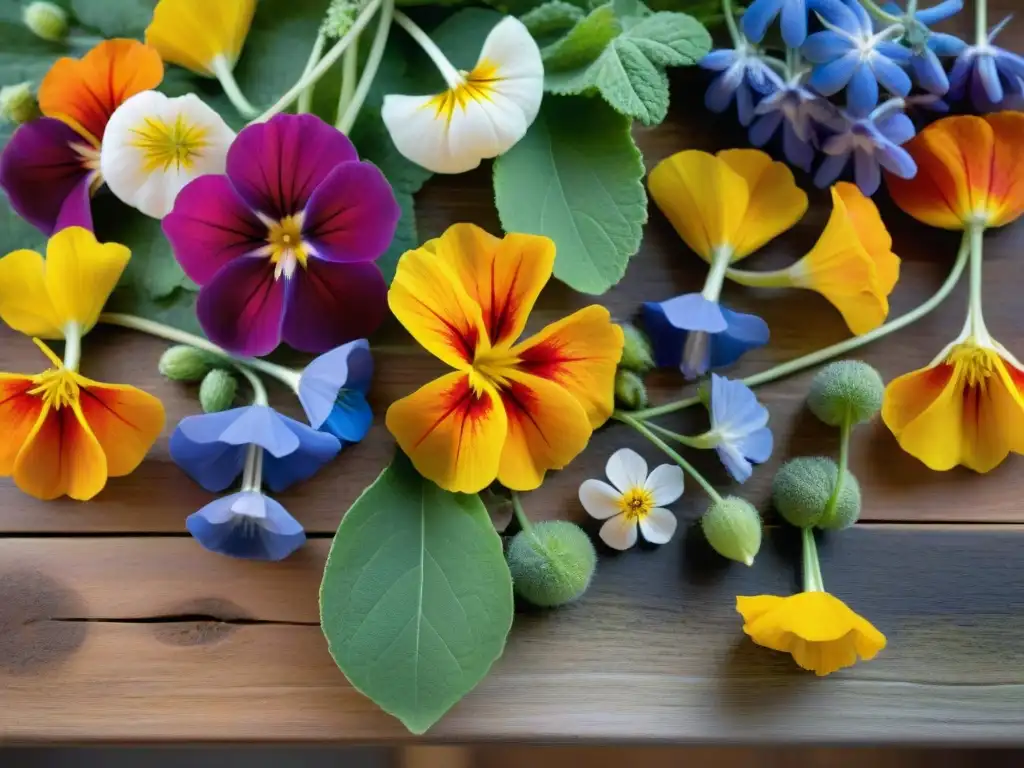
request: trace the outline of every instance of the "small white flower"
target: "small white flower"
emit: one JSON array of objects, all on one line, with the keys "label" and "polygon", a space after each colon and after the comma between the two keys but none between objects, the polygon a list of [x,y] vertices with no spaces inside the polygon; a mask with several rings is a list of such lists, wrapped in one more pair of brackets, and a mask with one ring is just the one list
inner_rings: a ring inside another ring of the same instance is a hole
[{"label": "small white flower", "polygon": [[236,136],[220,116],[193,94],[172,98],[155,91],[144,91],[126,100],[112,115],[106,127],[101,146],[100,165],[103,177],[111,191],[125,203],[154,218],[162,219],[171,211],[178,192],[189,182],[202,175],[224,173],[227,151]]},{"label": "small white flower", "polygon": [[471,72],[458,72],[437,51],[434,58],[449,86],[448,91],[428,96],[386,95],[383,102],[382,117],[396,147],[403,156],[435,173],[457,174],[476,168],[484,158],[494,158],[506,152],[522,138],[538,114],[543,94],[544,70],[539,48],[521,21],[507,16],[493,28],[487,37],[476,65]]},{"label": "small white flower", "polygon": [[626,550],[636,543],[638,526],[647,542],[663,544],[670,540],[677,527],[675,515],[663,507],[680,499],[684,489],[684,476],[680,467],[672,465],[659,465],[648,475],[646,461],[632,449],[624,448],[613,454],[607,463],[606,473],[612,485],[599,480],[587,480],[579,488],[579,498],[586,511],[594,518],[607,521],[601,527],[599,535],[608,546],[618,550]]}]

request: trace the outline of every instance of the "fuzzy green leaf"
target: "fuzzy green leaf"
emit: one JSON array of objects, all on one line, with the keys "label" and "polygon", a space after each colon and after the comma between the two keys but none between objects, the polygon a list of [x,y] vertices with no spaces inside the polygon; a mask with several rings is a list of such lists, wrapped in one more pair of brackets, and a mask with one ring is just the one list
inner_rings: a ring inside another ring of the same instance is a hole
[{"label": "fuzzy green leaf", "polygon": [[321,623],[332,656],[354,687],[401,721],[414,733],[423,733],[481,681],[503,650],[513,617],[512,581],[499,538],[479,496],[449,493],[421,477],[404,455],[399,452],[390,466],[367,488],[343,518],[332,544],[321,588]]},{"label": "fuzzy green leaf", "polygon": [[534,38],[538,39],[559,32],[570,29],[585,17],[584,11],[577,6],[562,0],[550,0],[522,15],[520,19]]},{"label": "fuzzy green leaf", "polygon": [[547,96],[538,117],[524,139],[494,163],[494,184],[497,207],[504,230],[549,236],[558,247],[554,275],[579,292],[602,294],[622,278],[630,257],[638,251],[647,217],[647,198],[642,181],[645,171],[640,153],[631,138],[630,121],[597,98]]},{"label": "fuzzy green leaf", "polygon": [[577,22],[569,32],[559,40],[547,46],[541,51],[546,71],[564,71],[586,66],[602,53],[621,30],[611,5],[601,5],[592,11],[584,18]]}]

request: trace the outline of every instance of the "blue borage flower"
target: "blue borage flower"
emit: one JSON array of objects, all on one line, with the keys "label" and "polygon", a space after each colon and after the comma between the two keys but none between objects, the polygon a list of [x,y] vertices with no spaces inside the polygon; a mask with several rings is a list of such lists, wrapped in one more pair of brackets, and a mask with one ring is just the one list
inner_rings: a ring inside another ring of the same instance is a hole
[{"label": "blue borage flower", "polygon": [[764,147],[781,128],[783,151],[789,163],[806,171],[810,171],[818,144],[817,123],[835,123],[836,107],[804,86],[809,70],[804,69],[799,71],[777,90],[763,99],[755,108],[756,119],[751,126],[749,132],[750,142],[757,147]]},{"label": "blue borage flower", "polygon": [[740,38],[733,49],[719,49],[711,51],[699,62],[702,68],[722,73],[712,81],[705,95],[705,105],[712,112],[723,113],[735,99],[740,122],[744,127],[749,126],[754,117],[755,95],[759,98],[769,94],[782,86],[782,81],[766,61],[758,47]]},{"label": "blue borage flower", "polygon": [[951,99],[958,100],[969,94],[975,108],[982,112],[988,112],[1003,108],[1006,100],[1016,103],[1024,96],[1024,57],[993,45],[995,39],[1012,17],[1007,17],[990,32],[986,40],[971,46],[964,46],[957,57],[949,77],[950,86],[949,95]]},{"label": "blue borage flower", "polygon": [[882,11],[901,18],[906,31],[903,41],[911,52],[910,69],[918,86],[932,94],[942,96],[949,90],[949,81],[940,57],[958,56],[967,45],[961,39],[949,34],[932,32],[929,27],[953,16],[963,8],[963,0],[944,0],[935,6],[908,14],[895,2],[882,6]]},{"label": "blue borage flower", "polygon": [[364,338],[341,346],[314,359],[302,372],[295,387],[300,401],[312,427],[335,436],[345,444],[360,442],[366,435],[373,421],[373,415],[366,398],[373,377],[373,362],[368,343]]},{"label": "blue borage flower", "polygon": [[767,426],[769,419],[768,410],[759,402],[751,389],[740,381],[730,380],[712,373],[711,380],[711,401],[709,407],[711,422],[711,430],[704,438],[713,445],[725,467],[737,482],[745,482],[752,474],[752,463],[764,463],[770,458],[773,448],[773,434]]},{"label": "blue borage flower", "polygon": [[280,503],[255,490],[237,492],[215,500],[187,518],[186,527],[195,539],[205,548],[218,554],[247,559],[277,561],[286,558],[305,543],[306,537],[302,526]]},{"label": "blue borage flower", "polygon": [[781,15],[781,30],[783,39],[788,47],[795,48],[803,44],[807,36],[808,26],[808,12],[813,10],[825,13],[837,13],[835,6],[841,5],[841,0],[754,0],[743,15],[741,22],[743,32],[749,40],[759,43],[764,37],[768,28],[775,19]]}]

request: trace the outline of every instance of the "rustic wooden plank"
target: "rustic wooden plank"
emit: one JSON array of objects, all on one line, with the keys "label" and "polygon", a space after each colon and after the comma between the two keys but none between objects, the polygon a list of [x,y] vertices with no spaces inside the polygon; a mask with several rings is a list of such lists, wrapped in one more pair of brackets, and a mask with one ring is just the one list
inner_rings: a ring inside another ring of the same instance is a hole
[{"label": "rustic wooden plank", "polygon": [[[1024,737],[1024,529],[1014,527],[864,526],[829,538],[821,547],[826,584],[887,634],[891,645],[876,660],[821,680],[797,670],[787,657],[756,647],[743,637],[734,607],[735,594],[788,593],[796,587],[796,538],[789,529],[774,529],[753,569],[723,563],[694,534],[663,548],[603,556],[594,587],[581,603],[556,612],[524,610],[518,618],[507,652],[488,679],[436,727],[430,738],[469,740],[601,740],[712,742],[913,742],[1014,743]],[[406,738],[400,726],[349,687],[330,659],[316,621],[316,598],[327,541],[311,542],[299,557],[280,566],[240,562],[207,554],[185,538],[0,540],[0,740],[58,741],[295,740],[359,741]]]}]

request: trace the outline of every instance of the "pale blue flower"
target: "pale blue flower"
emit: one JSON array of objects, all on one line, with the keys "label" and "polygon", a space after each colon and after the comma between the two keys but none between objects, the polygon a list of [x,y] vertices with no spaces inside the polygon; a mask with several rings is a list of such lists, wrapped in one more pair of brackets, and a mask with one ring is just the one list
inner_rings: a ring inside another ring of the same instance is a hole
[{"label": "pale blue flower", "polygon": [[245,490],[216,500],[186,518],[186,527],[195,539],[205,548],[216,553],[239,558],[275,561],[284,559],[304,544],[306,537],[302,525],[285,510],[281,504],[256,490]]},{"label": "pale blue flower", "polygon": [[723,113],[735,99],[740,123],[744,126],[749,126],[754,116],[755,100],[769,94],[782,85],[782,81],[764,60],[758,47],[740,39],[735,49],[719,49],[711,51],[699,62],[702,68],[721,73],[712,82],[705,93],[705,105],[711,112]]},{"label": "pale blue flower", "polygon": [[752,464],[761,464],[769,459],[773,449],[773,434],[767,426],[769,419],[768,410],[759,402],[751,389],[740,381],[730,380],[712,373],[711,380],[711,399],[709,407],[711,422],[711,430],[709,434],[717,440],[715,448],[721,460],[734,479],[742,483],[751,477],[753,469]]},{"label": "pale blue flower", "polygon": [[966,47],[960,53],[949,76],[949,98],[959,100],[969,93],[977,111],[986,112],[1002,109],[1006,100],[1015,100],[1024,96],[1024,57],[993,45],[993,41],[1009,21],[1009,16],[991,31],[986,41],[978,45]]},{"label": "pale blue flower", "polygon": [[373,375],[373,361],[368,342],[363,338],[338,347],[314,359],[303,371],[295,389],[312,428],[332,434],[345,444],[359,442],[365,437],[373,421],[373,415],[366,398]]}]

